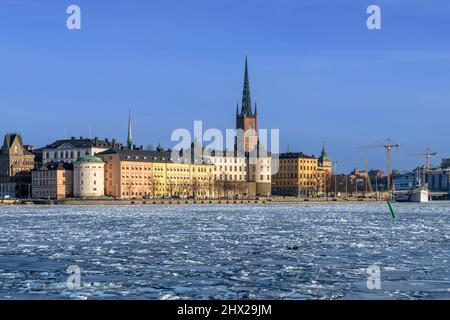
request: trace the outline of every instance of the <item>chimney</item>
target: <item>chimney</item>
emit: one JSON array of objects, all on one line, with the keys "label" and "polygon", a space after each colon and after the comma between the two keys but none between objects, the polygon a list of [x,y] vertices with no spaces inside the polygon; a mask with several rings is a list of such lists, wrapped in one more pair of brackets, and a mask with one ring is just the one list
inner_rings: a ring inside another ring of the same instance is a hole
[{"label": "chimney", "polygon": [[115,149],[116,149],[116,139],[112,139],[112,148]]}]

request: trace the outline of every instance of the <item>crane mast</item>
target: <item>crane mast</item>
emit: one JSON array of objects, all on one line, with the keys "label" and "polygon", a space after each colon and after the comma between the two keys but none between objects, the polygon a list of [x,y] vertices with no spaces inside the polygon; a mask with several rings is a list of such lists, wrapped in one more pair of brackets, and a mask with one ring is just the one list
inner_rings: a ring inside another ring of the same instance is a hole
[{"label": "crane mast", "polygon": [[391,195],[391,152],[393,149],[396,150],[400,148],[400,144],[394,142],[390,139],[388,137],[383,143],[379,144],[371,145],[360,147],[361,149],[374,148],[383,148],[386,150],[387,160],[387,184],[388,196],[390,199]]}]

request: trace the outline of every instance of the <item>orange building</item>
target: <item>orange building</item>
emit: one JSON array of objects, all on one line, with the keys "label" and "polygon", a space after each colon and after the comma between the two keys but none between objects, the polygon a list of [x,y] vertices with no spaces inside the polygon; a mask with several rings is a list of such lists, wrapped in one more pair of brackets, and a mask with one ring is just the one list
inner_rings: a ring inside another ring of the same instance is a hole
[{"label": "orange building", "polygon": [[36,199],[60,199],[73,196],[73,165],[68,163],[64,163],[52,163],[43,165],[39,168],[32,171],[32,197]]}]

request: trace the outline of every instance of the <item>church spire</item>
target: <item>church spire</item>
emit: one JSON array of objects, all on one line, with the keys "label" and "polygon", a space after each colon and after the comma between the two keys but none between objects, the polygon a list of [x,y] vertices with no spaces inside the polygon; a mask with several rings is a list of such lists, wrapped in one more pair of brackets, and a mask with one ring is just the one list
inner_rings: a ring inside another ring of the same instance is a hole
[{"label": "church spire", "polygon": [[132,135],[131,118],[131,111],[129,112],[128,127],[127,144],[128,149],[132,149]]},{"label": "church spire", "polygon": [[249,80],[248,69],[247,54],[245,57],[245,66],[244,83],[243,90],[242,105],[241,114],[244,115],[251,116],[252,114],[251,106],[250,89]]},{"label": "church spire", "polygon": [[321,151],[321,156],[319,158],[319,162],[322,163],[325,161],[328,161],[329,163],[330,160],[325,148],[325,141],[323,144],[322,153]]}]

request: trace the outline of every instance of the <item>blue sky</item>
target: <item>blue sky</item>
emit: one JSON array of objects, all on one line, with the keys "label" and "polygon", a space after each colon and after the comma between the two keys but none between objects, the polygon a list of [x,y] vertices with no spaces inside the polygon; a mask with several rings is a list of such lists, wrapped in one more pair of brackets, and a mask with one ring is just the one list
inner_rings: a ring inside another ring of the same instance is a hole
[{"label": "blue sky", "polygon": [[[170,133],[177,128],[193,129],[193,120],[203,120],[205,128],[233,128],[236,103],[242,95],[244,52],[248,52],[252,98],[258,101],[259,127],[280,129],[281,147],[318,155],[324,140],[331,157],[339,162],[339,171],[347,171],[361,165],[361,157],[366,155],[368,167],[386,168],[384,150],[359,150],[358,146],[370,144],[389,137],[403,145],[393,156],[393,168],[413,168],[425,160],[406,156],[425,148],[427,144],[440,155],[434,162],[445,156],[450,157],[449,139],[450,99],[450,2],[446,0],[374,1],[350,0],[191,0],[112,1],[62,0],[0,0],[0,132],[21,131],[25,141],[38,147],[67,136],[88,136],[92,126],[92,136],[118,138],[125,143],[128,109],[132,110],[134,121],[134,139],[137,144],[170,145]],[[69,31],[66,27],[66,7],[71,4],[80,5],[82,13],[82,31]],[[380,5],[382,12],[382,31],[369,31],[366,27],[366,8],[371,4]]]}]

